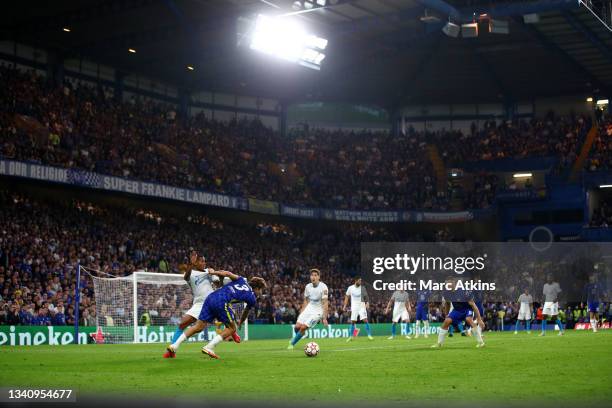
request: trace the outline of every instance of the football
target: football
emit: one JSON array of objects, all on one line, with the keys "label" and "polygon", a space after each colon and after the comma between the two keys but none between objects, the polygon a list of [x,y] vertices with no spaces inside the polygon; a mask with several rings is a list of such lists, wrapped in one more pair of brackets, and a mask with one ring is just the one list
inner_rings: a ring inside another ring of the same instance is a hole
[{"label": "football", "polygon": [[320,350],[319,345],[314,342],[310,342],[305,346],[304,351],[306,356],[309,357],[314,357],[318,355]]}]

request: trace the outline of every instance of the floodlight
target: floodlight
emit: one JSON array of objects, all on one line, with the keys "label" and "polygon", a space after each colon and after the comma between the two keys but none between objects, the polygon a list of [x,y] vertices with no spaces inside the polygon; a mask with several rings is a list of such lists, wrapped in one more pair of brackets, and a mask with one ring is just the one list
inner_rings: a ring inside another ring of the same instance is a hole
[{"label": "floodlight", "polygon": [[315,48],[320,50],[324,50],[327,46],[328,42],[326,39],[312,35],[308,35],[305,42],[305,46],[308,47]]},{"label": "floodlight", "polygon": [[320,69],[320,65],[325,56],[323,52],[327,46],[328,42],[326,39],[307,33],[303,26],[295,20],[284,16],[272,17],[263,15],[259,15],[255,22],[254,29],[251,36],[250,48],[276,57],[281,59],[300,64],[313,69]]}]

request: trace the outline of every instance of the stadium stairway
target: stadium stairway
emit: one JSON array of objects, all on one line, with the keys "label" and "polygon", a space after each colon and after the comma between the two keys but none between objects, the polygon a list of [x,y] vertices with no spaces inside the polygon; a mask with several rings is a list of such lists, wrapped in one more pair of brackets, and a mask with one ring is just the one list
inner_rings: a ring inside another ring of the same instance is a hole
[{"label": "stadium stairway", "polygon": [[438,192],[446,192],[448,183],[447,176],[448,176],[445,165],[439,153],[437,146],[433,144],[428,144],[428,152],[429,158],[432,163],[437,181],[436,186]]},{"label": "stadium stairway", "polygon": [[595,139],[598,135],[598,131],[597,124],[593,123],[592,127],[588,132],[585,139],[580,152],[576,160],[573,164],[569,180],[571,182],[576,182],[584,165],[585,162],[589,155],[590,151]]}]

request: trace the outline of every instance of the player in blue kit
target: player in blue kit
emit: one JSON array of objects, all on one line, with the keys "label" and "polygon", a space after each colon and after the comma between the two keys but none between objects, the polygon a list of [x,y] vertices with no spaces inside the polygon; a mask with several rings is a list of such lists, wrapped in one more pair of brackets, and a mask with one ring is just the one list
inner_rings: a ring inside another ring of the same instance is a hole
[{"label": "player in blue kit", "polygon": [[431,290],[418,290],[416,293],[416,305],[415,328],[415,338],[419,337],[421,332],[420,323],[423,322],[423,333],[425,338],[428,338],[429,330],[429,299],[431,295]]},{"label": "player in blue kit", "polygon": [[[464,320],[472,328],[473,336],[477,342],[477,347],[480,348],[484,346],[484,342],[482,338],[481,327],[480,325],[482,320],[480,312],[473,298],[473,294],[467,291],[457,289],[452,291],[446,291],[444,297],[445,302],[450,301],[453,309],[447,316],[440,329],[437,343],[432,346],[432,348],[438,348],[442,347],[451,325],[455,323],[458,324]],[[455,283],[452,280],[450,282]]]},{"label": "player in blue kit", "polygon": [[[223,278],[228,277],[231,281],[212,293],[206,298],[198,319],[205,328],[209,324],[214,323],[215,319],[224,324],[225,328],[221,333],[216,335],[207,345],[202,348],[202,352],[212,358],[218,359],[219,357],[214,351],[215,346],[224,340],[230,338],[242,325],[247,318],[250,310],[255,306],[257,297],[266,286],[265,280],[260,277],[252,277],[247,283],[247,279],[231,272],[225,271],[215,271],[210,273]],[[246,305],[239,321],[237,323],[231,304],[234,303],[245,303]],[[192,334],[189,333],[190,328],[185,332],[188,336]]]},{"label": "player in blue kit", "polygon": [[585,285],[584,290],[584,296],[587,302],[590,320],[590,325],[593,332],[597,332],[597,328],[599,317],[599,307],[600,301],[602,301],[604,297],[604,292],[602,284],[598,282],[596,275],[591,275],[589,278],[589,282]]},{"label": "player in blue kit", "polygon": [[[219,283],[219,278],[210,273],[215,270],[206,267],[206,260],[204,256],[198,255],[197,251],[192,250],[190,256],[190,265],[183,264],[178,267],[184,274],[184,278],[191,290],[193,295],[193,305],[185,314],[182,318],[173,338],[172,342],[166,349],[166,353],[162,356],[165,358],[175,358],[180,345],[187,339],[183,331],[195,322],[199,332],[203,329],[203,325],[197,325],[197,321],[205,300],[209,294],[215,290],[215,285]],[[240,337],[235,333],[233,341],[240,342]]]}]

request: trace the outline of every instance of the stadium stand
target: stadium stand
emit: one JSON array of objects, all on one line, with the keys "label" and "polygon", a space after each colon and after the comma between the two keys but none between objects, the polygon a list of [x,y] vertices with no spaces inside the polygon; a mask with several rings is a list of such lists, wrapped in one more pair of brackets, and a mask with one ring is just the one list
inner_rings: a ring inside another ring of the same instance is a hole
[{"label": "stadium stand", "polygon": [[[77,202],[39,201],[3,191],[1,195],[2,208],[0,216],[3,227],[0,255],[0,321],[22,324],[71,324],[73,317],[73,300],[76,281],[75,267],[79,264],[119,276],[143,269],[162,272],[177,272],[177,266],[186,260],[190,248],[196,248],[203,252],[213,267],[229,269],[242,274],[258,274],[274,282],[269,299],[258,309],[255,319],[289,323],[301,301],[300,284],[308,274],[308,267],[319,266],[325,271],[326,279],[333,291],[332,313],[336,320],[346,319],[341,310],[342,290],[351,282],[349,272],[354,270],[358,247],[354,242],[361,235],[386,237],[390,235],[382,230],[350,229],[340,235],[324,234],[303,230],[293,230],[284,225],[264,224],[246,228],[233,227],[206,217],[188,216],[180,220],[161,216],[150,211],[101,207],[91,203]],[[94,315],[92,283],[86,280],[81,298],[84,321]]]},{"label": "stadium stand", "polygon": [[[574,165],[592,121],[585,115],[559,116],[551,112],[541,119],[487,122],[480,128],[473,124],[470,132],[450,131],[424,132],[409,128],[396,138],[385,132],[310,129],[294,130],[286,139],[257,121],[213,121],[201,114],[188,118],[177,115],[172,106],[134,98],[118,103],[104,87],[95,88],[66,81],[59,86],[36,73],[3,65],[0,69],[0,157],[41,163],[230,194],[302,205],[344,209],[435,209],[487,208],[494,203],[497,191],[519,188],[500,179],[494,171],[474,170],[469,188],[455,186],[447,180],[446,169],[495,160],[554,157],[557,174]],[[358,243],[363,240],[424,240],[421,235],[400,236],[388,229],[353,225],[331,233],[267,223],[245,227],[193,214],[180,219],[147,210],[119,209],[78,201],[45,201],[2,190],[2,241],[0,247],[0,324],[72,325],[74,317],[75,268],[77,263],[117,275],[126,275],[136,270],[175,272],[191,247],[203,249],[213,265],[243,273],[258,273],[275,282],[269,297],[254,314],[257,322],[289,323],[295,320],[301,298],[298,288],[312,265],[322,267],[332,292],[331,321],[344,322],[347,318],[341,308],[342,292],[358,269]],[[609,170],[611,162],[608,139],[612,122],[599,116],[596,138],[584,167],[590,171]],[[498,327],[500,310],[509,323],[518,312],[513,304],[487,304],[486,314],[489,327]],[[80,322],[85,325],[95,319],[91,282],[84,283]],[[610,206],[604,201],[593,213],[588,227],[607,227],[611,221]],[[427,240],[452,241],[449,229],[441,228]],[[371,321],[382,320],[383,303],[372,304]],[[577,316],[573,309],[566,311],[569,320]],[[433,320],[443,317],[438,309]]]},{"label": "stadium stand", "polygon": [[[40,199],[4,190],[0,193],[0,224],[2,228],[0,240],[0,324],[23,325],[69,325],[74,323],[74,293],[76,282],[75,270],[78,264],[118,276],[127,275],[137,270],[177,273],[178,263],[185,262],[190,248],[196,248],[204,253],[212,267],[228,269],[243,274],[263,276],[272,283],[269,295],[251,316],[255,323],[291,324],[300,308],[302,284],[307,280],[309,267],[320,267],[325,281],[331,290],[330,321],[334,323],[346,322],[348,317],[342,309],[343,292],[358,269],[360,240],[433,240],[448,241],[453,239],[449,230],[441,229],[433,236],[407,235],[380,228],[352,225],[336,231],[320,231],[272,223],[238,226],[204,216],[186,213],[181,217],[159,213],[149,209],[134,209],[90,203],[77,200]],[[185,305],[176,304],[168,293],[151,293],[141,302],[158,324],[177,324],[176,318]],[[500,329],[499,314],[502,310],[506,327],[514,320],[519,309],[513,303],[486,303],[487,326],[493,330]],[[81,293],[81,324],[87,325],[95,320],[95,307],[92,281],[84,274]],[[385,321],[384,311],[385,301],[371,302],[370,321]],[[576,321],[574,310],[584,310],[583,305],[571,305],[565,312],[569,324],[589,316],[581,315]],[[438,321],[444,316],[438,307],[432,309],[432,321]],[[612,318],[612,308],[607,304],[601,307],[607,319]],[[516,264],[517,274],[508,273],[508,279],[515,279],[522,266]]]},{"label": "stadium stand", "polygon": [[588,159],[585,163],[585,169],[592,172],[612,169],[612,143],[610,139],[612,135],[612,120],[606,120],[602,119],[599,123],[597,136],[596,137]]},{"label": "stadium stand", "polygon": [[[58,87],[33,72],[25,72],[5,66],[0,69],[0,133],[4,136],[0,154],[4,158],[25,160],[174,185],[293,204],[331,208],[369,210],[390,209],[419,209],[448,210],[456,192],[442,181],[439,166],[436,172],[428,153],[432,140],[438,146],[439,154],[447,166],[462,166],[475,161],[490,161],[509,158],[552,157],[557,161],[557,169],[564,169],[574,163],[586,132],[590,127],[590,118],[582,116],[556,116],[552,113],[541,119],[495,123],[489,121],[480,130],[474,125],[470,134],[456,131],[418,132],[411,128],[397,138],[387,133],[336,131],[317,129],[296,132],[286,139],[257,121],[233,121],[225,123],[207,119],[204,115],[181,119],[170,106],[143,100],[116,101],[102,88],[71,85],[70,80]],[[516,188],[502,184],[492,172],[475,172],[473,186],[463,189],[452,209],[485,208],[491,205],[497,188]],[[600,139],[588,165],[593,170],[610,161],[608,152]]]}]

